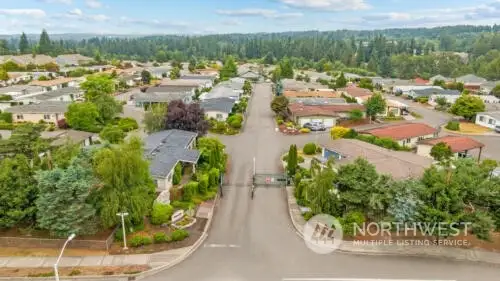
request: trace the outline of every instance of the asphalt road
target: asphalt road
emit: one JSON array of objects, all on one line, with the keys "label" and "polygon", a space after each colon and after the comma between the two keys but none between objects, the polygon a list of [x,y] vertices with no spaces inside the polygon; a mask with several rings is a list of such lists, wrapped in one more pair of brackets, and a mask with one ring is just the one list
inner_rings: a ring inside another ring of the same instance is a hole
[{"label": "asphalt road", "polygon": [[[387,97],[410,105],[410,110],[416,112],[423,116],[423,118],[414,120],[413,122],[418,122],[425,123],[431,126],[435,127],[440,126],[446,123],[453,118],[453,115],[446,113],[437,111],[427,106],[398,97],[392,96],[392,95]],[[500,161],[500,136],[496,137],[492,136],[468,136],[484,144],[485,146],[482,153],[481,159],[485,159],[487,158],[494,159]],[[454,135],[453,133],[442,131],[440,134],[441,136],[446,135]],[[477,150],[471,151],[471,154],[477,156],[479,150],[475,149]]]},{"label": "asphalt road", "polygon": [[221,138],[226,145],[231,157],[232,167],[230,177],[231,185],[224,190],[224,195],[217,209],[212,226],[205,244],[186,260],[172,268],[146,279],[150,281],[170,280],[177,281],[238,281],[242,280],[263,281],[279,280],[283,281],[356,280],[406,280],[437,280],[482,281],[499,280],[500,268],[481,264],[465,263],[433,259],[355,255],[336,253],[328,255],[318,255],[309,250],[295,232],[288,214],[285,191],[279,188],[257,188],[254,200],[250,199],[250,179],[253,167],[252,157],[256,157],[256,169],[258,173],[280,173],[278,162],[280,154],[288,148],[289,144],[296,142],[314,141],[315,135],[293,137],[284,136],[276,132],[269,106],[272,97],[269,84],[256,85],[256,91],[251,105],[249,117],[244,132],[237,136]]}]

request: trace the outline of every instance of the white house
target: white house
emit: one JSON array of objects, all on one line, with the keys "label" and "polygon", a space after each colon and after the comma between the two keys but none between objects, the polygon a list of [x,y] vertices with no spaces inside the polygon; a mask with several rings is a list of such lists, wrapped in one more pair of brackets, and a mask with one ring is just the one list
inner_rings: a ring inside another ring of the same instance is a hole
[{"label": "white house", "polygon": [[493,111],[491,112],[487,112],[477,113],[475,123],[478,125],[485,127],[492,128],[490,129],[495,129],[496,126],[500,126],[500,111]]},{"label": "white house", "polygon": [[411,95],[411,92],[421,90],[426,90],[430,89],[443,90],[443,88],[439,86],[418,85],[417,85],[410,85],[406,86],[394,86],[392,91],[394,92],[392,93],[400,93],[403,95]]},{"label": "white house", "polygon": [[[436,106],[437,104],[436,100],[441,97],[446,99],[447,103],[454,104],[456,100],[461,96],[459,95],[446,95],[438,94],[436,95],[430,95],[428,103],[431,105]],[[495,104],[500,102],[500,100],[494,96],[490,95],[471,95],[480,98],[484,103],[489,104]]]},{"label": "white house", "polygon": [[145,140],[145,155],[151,162],[150,167],[150,171],[155,183],[158,192],[160,192],[159,198],[162,203],[170,203],[170,190],[173,185],[173,176],[175,167],[179,162],[183,165],[192,165],[194,174],[195,166],[200,156],[200,152],[195,148],[197,133],[180,130],[167,130],[154,133],[148,136]]},{"label": "white house", "polygon": [[232,111],[232,109],[237,100],[225,97],[220,98],[210,99],[206,99],[200,102],[200,107],[204,109],[207,118],[213,118],[219,121],[225,121],[228,117],[228,116]]}]

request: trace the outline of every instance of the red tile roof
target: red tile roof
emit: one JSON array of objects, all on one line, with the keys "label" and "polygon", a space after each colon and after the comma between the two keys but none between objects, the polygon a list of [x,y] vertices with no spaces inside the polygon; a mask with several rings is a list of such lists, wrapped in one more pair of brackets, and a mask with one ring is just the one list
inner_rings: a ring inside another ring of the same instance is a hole
[{"label": "red tile roof", "polygon": [[438,130],[425,124],[419,123],[406,123],[402,124],[388,126],[364,131],[362,133],[370,134],[379,137],[385,137],[390,138],[396,140],[401,140],[434,134]]},{"label": "red tile roof", "polygon": [[415,84],[424,85],[426,85],[430,83],[430,81],[428,80],[423,79],[423,78],[418,77],[414,79]]},{"label": "red tile roof", "polygon": [[426,144],[434,146],[435,145],[442,142],[446,143],[451,149],[454,153],[484,147],[484,144],[473,139],[468,137],[456,136],[446,136],[442,137],[424,140],[419,143]]},{"label": "red tile roof", "polygon": [[338,98],[341,96],[338,92],[332,91],[284,91],[283,95],[290,98],[297,98],[310,97],[331,98]]},{"label": "red tile roof", "polygon": [[358,104],[345,104],[323,105],[306,105],[298,103],[289,104],[289,109],[293,115],[297,117],[300,116],[321,115],[326,116],[338,116],[338,113],[345,112],[349,112],[355,109],[358,109],[365,112],[365,106]]}]

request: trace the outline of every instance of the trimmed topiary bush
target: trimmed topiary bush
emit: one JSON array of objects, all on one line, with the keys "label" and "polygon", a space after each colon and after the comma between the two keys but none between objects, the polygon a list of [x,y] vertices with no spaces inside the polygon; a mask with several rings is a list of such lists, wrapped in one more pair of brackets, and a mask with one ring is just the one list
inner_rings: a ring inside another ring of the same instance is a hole
[{"label": "trimmed topiary bush", "polygon": [[156,202],[153,204],[153,208],[151,214],[151,223],[155,225],[160,225],[166,223],[170,220],[172,215],[174,211],[174,209],[171,205],[167,204],[164,204]]},{"label": "trimmed topiary bush", "polygon": [[309,155],[314,155],[316,152],[316,144],[312,143],[306,143],[308,144],[304,145],[303,150],[304,154]]},{"label": "trimmed topiary bush", "polygon": [[455,131],[459,131],[460,129],[460,123],[457,121],[449,121],[446,126],[445,128],[449,130]]}]

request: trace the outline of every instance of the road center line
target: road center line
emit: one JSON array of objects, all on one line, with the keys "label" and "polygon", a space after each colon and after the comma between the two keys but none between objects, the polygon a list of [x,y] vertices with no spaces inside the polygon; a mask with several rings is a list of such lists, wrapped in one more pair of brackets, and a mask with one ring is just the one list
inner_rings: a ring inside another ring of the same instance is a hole
[{"label": "road center line", "polygon": [[240,245],[232,244],[204,244],[204,248],[238,248],[242,247]]}]

